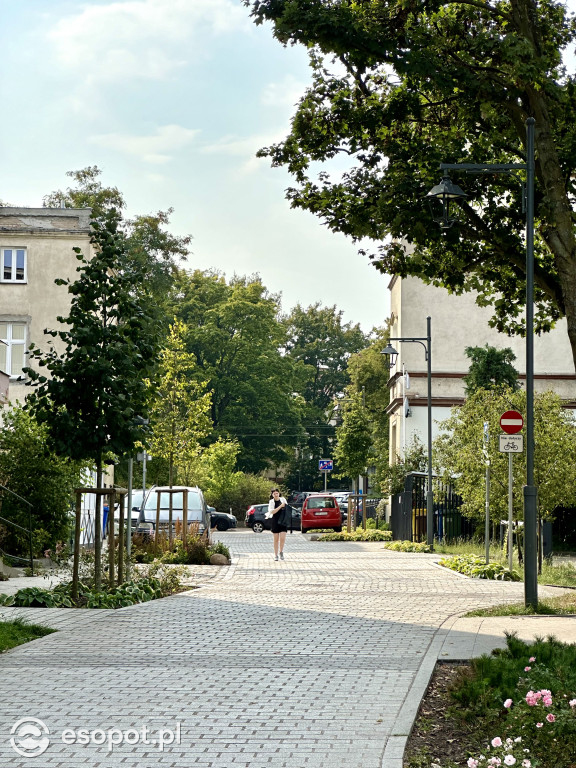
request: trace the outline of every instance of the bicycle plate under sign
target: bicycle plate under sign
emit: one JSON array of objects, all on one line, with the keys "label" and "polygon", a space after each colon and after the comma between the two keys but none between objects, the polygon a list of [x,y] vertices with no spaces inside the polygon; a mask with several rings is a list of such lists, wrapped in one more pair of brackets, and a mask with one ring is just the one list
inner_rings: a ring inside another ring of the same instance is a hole
[{"label": "bicycle plate under sign", "polygon": [[499,451],[509,453],[521,453],[523,450],[523,435],[514,435],[506,434],[499,436]]}]

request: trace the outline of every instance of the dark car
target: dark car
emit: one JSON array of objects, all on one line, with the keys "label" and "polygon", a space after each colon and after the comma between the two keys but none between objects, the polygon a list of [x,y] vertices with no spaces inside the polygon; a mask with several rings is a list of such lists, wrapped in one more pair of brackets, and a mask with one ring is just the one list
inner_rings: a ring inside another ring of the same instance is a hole
[{"label": "dark car", "polygon": [[[246,526],[251,528],[256,534],[271,529],[271,519],[264,517],[268,511],[268,504],[252,505],[247,511],[245,521]],[[299,510],[290,505],[288,505],[292,515],[292,530],[300,530],[301,524],[301,514]]]},{"label": "dark car", "polygon": [[231,514],[222,512],[218,512],[215,508],[208,506],[207,508],[210,513],[211,527],[215,528],[219,531],[225,531],[237,527],[237,520],[235,516]]},{"label": "dark car", "polygon": [[294,492],[289,496],[287,500],[293,507],[300,508],[303,506],[304,502],[307,497],[316,492],[310,491],[311,492],[303,491]]}]

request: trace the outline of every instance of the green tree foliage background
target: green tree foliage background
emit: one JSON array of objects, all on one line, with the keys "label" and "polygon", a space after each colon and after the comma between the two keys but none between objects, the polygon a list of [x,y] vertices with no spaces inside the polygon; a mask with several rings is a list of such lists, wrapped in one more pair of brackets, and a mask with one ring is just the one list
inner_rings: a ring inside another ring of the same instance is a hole
[{"label": "green tree foliage background", "polygon": [[[84,464],[59,455],[51,448],[47,426],[38,424],[31,414],[18,405],[6,407],[2,412],[2,423],[0,427],[0,483],[33,505],[30,513],[27,505],[22,503],[11,494],[0,488],[0,516],[25,528],[32,527],[34,556],[43,556],[45,549],[54,547],[59,540],[67,544],[70,531],[70,503],[74,489],[81,484],[81,474]],[[0,549],[9,554],[27,557],[29,553],[29,540],[28,535],[0,521]]]},{"label": "green tree foliage background", "polygon": [[536,118],[535,264],[537,328],[548,330],[558,317],[566,314],[574,361],[576,357],[576,239],[572,204],[576,188],[576,76],[563,65],[562,50],[575,46],[576,24],[565,4],[554,0],[507,0],[503,2],[417,2],[409,0],[244,0],[257,24],[271,23],[274,36],[284,45],[301,44],[310,50],[311,84],[298,105],[286,140],[261,151],[276,166],[286,166],[296,182],[286,193],[291,205],[312,211],[332,230],[375,243],[366,249],[381,272],[402,276],[413,275],[456,292],[476,290],[479,304],[492,304],[494,325],[501,330],[522,331],[525,296],[525,218],[520,180],[510,175],[477,175],[455,180],[465,186],[470,200],[460,203],[460,224],[442,233],[422,199],[439,180],[439,163],[523,163],[526,159],[526,118]]},{"label": "green tree foliage background", "polygon": [[[507,517],[508,501],[508,453],[499,453],[500,416],[510,408],[524,413],[526,409],[526,392],[509,389],[493,390],[480,389],[468,397],[463,406],[453,409],[452,416],[441,424],[444,432],[434,443],[434,459],[438,471],[453,483],[455,491],[463,497],[462,512],[481,521],[485,511],[485,489],[484,422],[488,422],[490,439],[487,449],[490,462],[491,490],[490,506],[492,521],[496,523]],[[538,489],[538,511],[544,517],[550,516],[556,506],[572,506],[576,504],[576,426],[570,413],[563,408],[560,397],[550,392],[535,395],[534,410],[535,442],[534,464],[535,468],[535,483]],[[514,513],[516,519],[523,519],[523,499],[521,489],[526,475],[525,452],[513,456],[514,486]]]}]

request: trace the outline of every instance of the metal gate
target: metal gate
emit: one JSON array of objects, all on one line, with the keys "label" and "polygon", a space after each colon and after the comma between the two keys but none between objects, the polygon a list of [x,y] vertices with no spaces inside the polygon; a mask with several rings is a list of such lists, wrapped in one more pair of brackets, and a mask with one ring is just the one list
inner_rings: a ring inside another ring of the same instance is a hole
[{"label": "metal gate", "polygon": [[[393,495],[391,520],[393,540],[426,541],[426,520],[427,510],[426,506],[427,474],[414,472],[406,476],[404,493]],[[461,497],[453,491],[451,486],[434,476],[433,480],[434,502],[434,539],[448,541],[460,538],[470,538],[474,531],[474,523],[462,515],[460,508],[462,501]]]}]

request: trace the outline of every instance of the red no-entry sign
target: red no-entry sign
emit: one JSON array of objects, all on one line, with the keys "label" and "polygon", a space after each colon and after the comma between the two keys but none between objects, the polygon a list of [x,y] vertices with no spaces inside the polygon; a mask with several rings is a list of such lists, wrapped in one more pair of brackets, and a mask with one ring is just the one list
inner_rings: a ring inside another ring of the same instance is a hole
[{"label": "red no-entry sign", "polygon": [[518,411],[510,410],[503,414],[500,419],[500,426],[503,431],[508,434],[514,434],[520,432],[523,426],[523,417]]}]

